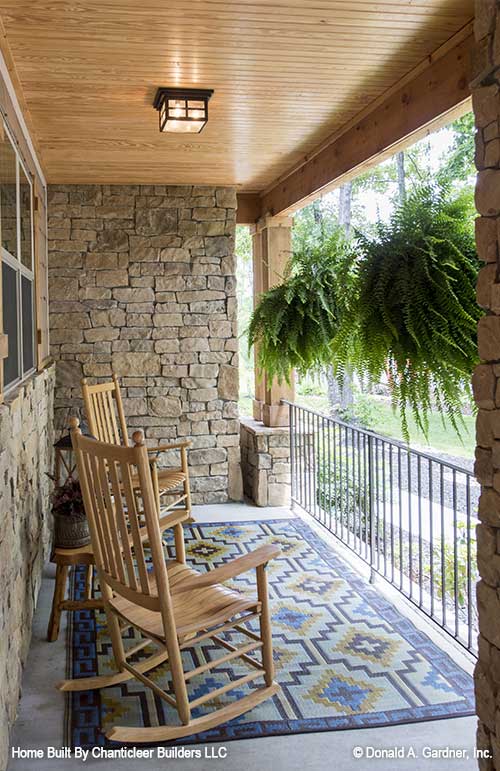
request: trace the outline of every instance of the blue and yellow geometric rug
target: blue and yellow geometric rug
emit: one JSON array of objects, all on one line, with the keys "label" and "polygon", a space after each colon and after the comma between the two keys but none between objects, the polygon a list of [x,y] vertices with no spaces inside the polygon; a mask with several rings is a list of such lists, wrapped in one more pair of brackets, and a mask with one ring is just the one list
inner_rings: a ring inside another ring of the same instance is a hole
[{"label": "blue and yellow geometric rug", "polygon": [[[472,678],[331,550],[331,548],[299,518],[266,521],[191,525],[185,528],[187,561],[204,569],[207,563],[211,568],[268,542],[280,545],[282,556],[269,565],[269,581],[276,674],[282,692],[246,714],[208,732],[184,739],[181,743],[220,741],[274,735],[382,726],[474,714]],[[133,680],[107,689],[69,694],[68,737],[70,745],[88,748],[96,745],[117,746],[105,739],[103,732],[114,724],[136,726],[178,723],[175,711],[142,684]],[[111,648],[101,612],[75,611],[70,630],[69,676],[80,677],[115,671],[111,664]],[[191,699],[247,673],[247,665],[230,663],[193,681]],[[210,642],[186,653],[186,667],[193,668],[225,652]],[[255,571],[233,581],[243,592],[255,594]],[[200,708],[209,711],[245,694],[235,690]],[[155,669],[154,676],[164,687],[169,678],[167,665]],[[74,582],[75,598],[83,591],[84,575],[76,572]],[[235,632],[228,639],[238,642],[242,637]]]}]

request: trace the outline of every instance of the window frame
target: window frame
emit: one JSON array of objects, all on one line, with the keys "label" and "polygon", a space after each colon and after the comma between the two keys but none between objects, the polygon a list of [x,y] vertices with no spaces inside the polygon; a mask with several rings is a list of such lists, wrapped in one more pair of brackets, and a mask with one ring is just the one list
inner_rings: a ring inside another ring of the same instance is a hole
[{"label": "window frame", "polygon": [[[0,267],[5,263],[16,272],[17,322],[17,341],[18,377],[8,383],[3,382],[3,396],[7,395],[35,372],[37,367],[37,355],[36,332],[37,327],[36,310],[36,287],[34,241],[34,223],[33,180],[19,152],[14,138],[5,122],[2,121],[3,132],[13,149],[16,159],[16,256],[5,249],[0,240]],[[31,282],[31,301],[33,357],[33,366],[25,371],[24,369],[22,280],[23,276]],[[21,169],[29,186],[30,235],[31,269],[26,267],[22,262],[21,243]],[[1,201],[0,204],[0,235],[2,222],[1,215]],[[0,308],[3,315],[3,300]]]}]

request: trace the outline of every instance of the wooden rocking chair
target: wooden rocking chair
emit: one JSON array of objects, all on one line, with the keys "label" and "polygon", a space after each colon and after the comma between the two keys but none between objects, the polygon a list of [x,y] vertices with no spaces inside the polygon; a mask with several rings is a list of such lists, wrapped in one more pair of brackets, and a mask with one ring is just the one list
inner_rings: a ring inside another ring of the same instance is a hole
[{"label": "wooden rocking chair", "polygon": [[[188,466],[187,449],[192,443],[188,440],[148,448],[149,459],[154,488],[158,503],[158,507],[162,506],[163,510],[170,510],[175,507],[176,511],[184,511],[187,518],[191,517],[191,501]],[[130,445],[128,432],[118,378],[114,374],[112,381],[90,386],[85,378],[81,381],[84,403],[90,434],[100,441],[126,446]],[[158,454],[169,450],[179,450],[181,463],[179,468],[158,469]],[[162,496],[173,495],[176,488],[183,487],[183,493],[168,504],[161,504]],[[132,479],[133,486],[137,484],[137,479]]]},{"label": "wooden rocking chair", "polygon": [[[57,687],[64,691],[76,691],[101,688],[118,684],[135,677],[177,710],[180,725],[145,727],[114,727],[105,734],[110,739],[121,742],[158,742],[172,740],[210,729],[247,711],[278,692],[279,686],[273,682],[274,672],[266,568],[268,561],[279,554],[279,547],[267,545],[208,572],[199,573],[177,559],[165,562],[147,451],[141,431],[133,434],[134,447],[126,447],[98,442],[81,434],[77,419],[72,418],[71,431],[80,482],[89,525],[114,659],[119,671],[115,674],[64,681]],[[188,699],[187,684],[193,678],[237,658],[243,659],[254,670],[192,700]],[[207,639],[219,644],[228,651],[220,658],[184,671],[181,651]],[[190,711],[258,678],[264,677],[264,684],[231,703],[194,719]],[[222,584],[228,580],[253,568],[257,571],[257,598],[251,598]],[[167,659],[173,684],[168,693],[146,675]],[[138,629],[146,639],[128,651],[124,650],[119,620]],[[238,647],[218,635],[231,629],[247,635],[249,642]],[[131,656],[152,643],[157,644],[160,650],[139,663],[131,663]],[[260,624],[260,635],[247,629],[242,624],[258,617]],[[143,545],[147,540],[151,553],[151,570],[146,562]],[[262,663],[248,654],[262,649]],[[134,473],[139,477],[139,495],[132,485]],[[178,522],[178,514],[171,513],[171,524]]]}]

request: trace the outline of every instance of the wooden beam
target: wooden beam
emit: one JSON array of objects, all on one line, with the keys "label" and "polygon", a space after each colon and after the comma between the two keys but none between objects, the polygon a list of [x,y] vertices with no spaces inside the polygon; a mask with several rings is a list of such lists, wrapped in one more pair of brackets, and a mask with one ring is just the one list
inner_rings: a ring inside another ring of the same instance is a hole
[{"label": "wooden beam", "polygon": [[[252,227],[252,243],[254,278],[254,308],[258,302],[262,293],[282,282],[285,268],[291,254],[292,218],[281,218],[264,218]],[[257,366],[258,348],[254,348],[255,398],[253,404],[253,418],[271,427],[288,425],[289,415],[287,406],[280,403],[282,399],[294,402],[294,376],[292,372],[290,386],[285,382],[281,384],[269,378],[266,372],[260,372]]]},{"label": "wooden beam", "polygon": [[392,89],[385,99],[377,102],[375,107],[322,147],[319,151],[262,195],[262,213],[273,216],[292,213],[334,187],[339,185],[406,146],[412,144],[427,133],[447,123],[470,109],[470,63],[473,38],[470,34],[444,53],[431,55],[425,69],[419,68],[412,79],[406,79],[398,88]]},{"label": "wooden beam", "polygon": [[258,193],[239,193],[237,196],[237,224],[246,225],[251,225],[256,223],[261,217],[261,200]]}]

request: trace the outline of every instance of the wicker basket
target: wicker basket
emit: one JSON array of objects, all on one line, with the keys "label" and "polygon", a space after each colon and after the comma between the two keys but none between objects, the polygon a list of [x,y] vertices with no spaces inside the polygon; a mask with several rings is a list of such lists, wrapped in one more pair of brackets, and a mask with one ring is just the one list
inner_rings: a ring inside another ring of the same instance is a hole
[{"label": "wicker basket", "polygon": [[54,538],[54,546],[57,548],[76,548],[84,546],[90,543],[90,537],[87,518],[83,512],[82,514],[77,516],[57,515],[54,514],[55,525]]}]

